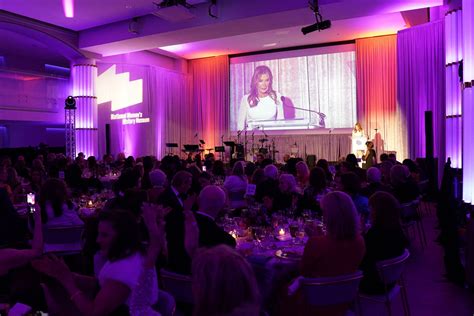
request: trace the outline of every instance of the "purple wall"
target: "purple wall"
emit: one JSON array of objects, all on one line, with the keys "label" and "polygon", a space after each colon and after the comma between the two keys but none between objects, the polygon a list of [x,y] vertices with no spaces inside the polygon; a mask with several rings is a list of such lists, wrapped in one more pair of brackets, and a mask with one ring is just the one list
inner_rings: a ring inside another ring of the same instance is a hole
[{"label": "purple wall", "polygon": [[64,129],[60,126],[56,126],[37,124],[33,124],[17,122],[0,124],[0,147],[10,148],[34,146],[38,146],[41,142],[47,144],[51,147],[56,147],[65,146],[65,142]]}]

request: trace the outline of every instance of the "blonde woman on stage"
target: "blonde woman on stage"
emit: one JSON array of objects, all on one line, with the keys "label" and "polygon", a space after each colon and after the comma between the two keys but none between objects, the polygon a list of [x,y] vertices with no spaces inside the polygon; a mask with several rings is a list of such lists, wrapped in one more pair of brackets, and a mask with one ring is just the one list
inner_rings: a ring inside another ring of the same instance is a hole
[{"label": "blonde woman on stage", "polygon": [[365,144],[367,140],[365,133],[360,123],[358,122],[357,122],[354,127],[352,131],[352,152],[357,158],[361,158],[364,154],[366,149],[366,145]]}]

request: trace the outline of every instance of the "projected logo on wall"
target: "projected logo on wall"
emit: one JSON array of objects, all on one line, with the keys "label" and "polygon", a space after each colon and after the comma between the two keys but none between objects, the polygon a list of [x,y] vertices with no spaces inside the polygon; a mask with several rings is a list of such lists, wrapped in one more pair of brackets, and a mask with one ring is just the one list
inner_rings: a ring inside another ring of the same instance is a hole
[{"label": "projected logo on wall", "polygon": [[[98,76],[97,83],[97,92],[98,104],[109,102],[111,102],[111,111],[113,112],[125,109],[143,102],[143,80],[141,79],[130,81],[130,72],[117,73],[116,65],[113,65],[100,75]],[[128,125],[148,123],[150,122],[150,118],[144,117],[142,112],[129,112],[117,114],[111,113],[110,120],[121,120],[123,125]]]}]

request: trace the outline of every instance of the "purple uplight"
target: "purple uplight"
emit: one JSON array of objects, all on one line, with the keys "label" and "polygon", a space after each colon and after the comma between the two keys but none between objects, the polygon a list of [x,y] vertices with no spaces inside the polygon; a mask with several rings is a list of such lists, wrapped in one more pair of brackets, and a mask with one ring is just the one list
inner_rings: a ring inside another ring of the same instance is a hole
[{"label": "purple uplight", "polygon": [[73,18],[74,16],[74,0],[62,0],[64,13],[65,17],[69,18]]}]

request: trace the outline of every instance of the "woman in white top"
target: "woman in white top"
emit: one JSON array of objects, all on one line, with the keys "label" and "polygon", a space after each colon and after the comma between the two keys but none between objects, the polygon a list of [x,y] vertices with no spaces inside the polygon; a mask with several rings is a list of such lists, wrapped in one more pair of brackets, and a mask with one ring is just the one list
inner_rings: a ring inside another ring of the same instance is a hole
[{"label": "woman in white top", "polygon": [[[32,263],[37,270],[50,276],[57,280],[65,290],[69,298],[65,303],[74,306],[81,314],[98,316],[110,314],[125,304],[128,308],[131,316],[153,316],[161,315],[150,307],[157,302],[158,294],[157,277],[155,267],[156,258],[165,245],[164,220],[165,211],[160,207],[145,205],[143,209],[143,217],[149,233],[149,245],[146,251],[142,251],[139,235],[139,228],[135,217],[129,212],[117,210],[100,212],[97,242],[100,247],[100,255],[106,260],[96,273],[96,277],[85,276],[72,273],[62,260],[52,257],[47,257]],[[100,288],[95,297],[91,298],[90,291],[98,286]]]},{"label": "woman in white top", "polygon": [[361,158],[365,151],[365,146],[366,138],[365,133],[360,123],[358,122],[357,122],[354,127],[352,131],[352,153],[356,155],[357,158]]},{"label": "woman in white top", "polygon": [[285,117],[283,106],[282,97],[272,88],[273,78],[271,70],[266,66],[261,66],[255,67],[255,70],[251,80],[250,93],[243,96],[240,106],[238,116],[238,130],[244,130],[247,124],[251,124],[260,121],[269,121],[286,118]]}]

